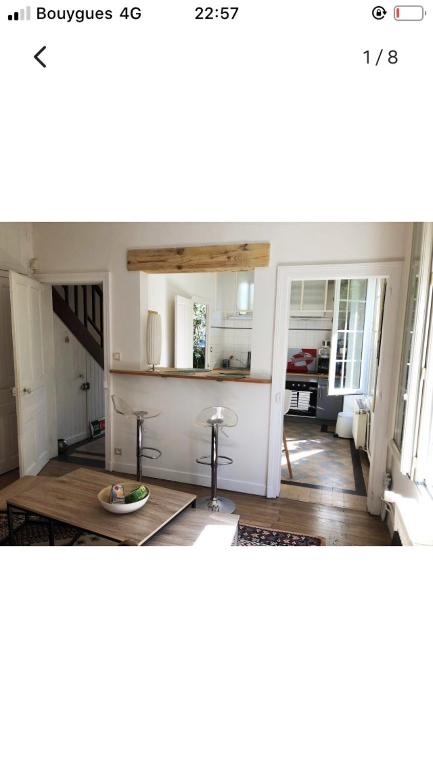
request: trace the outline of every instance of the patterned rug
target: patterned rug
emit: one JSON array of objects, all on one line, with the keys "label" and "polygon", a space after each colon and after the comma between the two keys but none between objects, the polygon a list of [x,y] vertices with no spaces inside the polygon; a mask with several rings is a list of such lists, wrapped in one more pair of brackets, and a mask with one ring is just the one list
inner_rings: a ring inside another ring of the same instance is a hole
[{"label": "patterned rug", "polygon": [[[278,531],[251,526],[239,525],[238,546],[320,546],[325,544],[325,540],[319,537],[315,537],[283,531]],[[14,529],[16,546],[47,546],[49,542],[48,524],[35,517],[29,516],[26,522],[23,515],[14,515]],[[53,521],[53,528],[56,546],[65,546],[73,544],[80,546],[113,546],[113,542],[93,534],[82,533],[67,525]],[[0,544],[8,546],[9,540],[6,516],[0,515]]]},{"label": "patterned rug", "polygon": [[239,526],[238,546],[320,546],[325,544],[324,540],[319,537],[315,537],[283,531],[278,531],[262,528],[244,525]]},{"label": "patterned rug", "polygon": [[[29,515],[26,521],[25,515],[14,514],[13,518],[15,542],[17,546],[49,546],[49,528],[47,523],[36,517]],[[69,545],[78,537],[79,532],[70,526],[53,520],[53,531],[56,545]],[[6,515],[1,514],[0,517],[0,545],[9,545],[9,532]]]}]

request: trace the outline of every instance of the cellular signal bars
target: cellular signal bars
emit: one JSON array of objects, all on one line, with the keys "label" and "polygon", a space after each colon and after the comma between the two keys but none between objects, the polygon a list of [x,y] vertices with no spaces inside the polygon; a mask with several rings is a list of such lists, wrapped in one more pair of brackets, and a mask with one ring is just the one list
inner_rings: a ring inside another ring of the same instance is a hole
[{"label": "cellular signal bars", "polygon": [[8,20],[10,21],[29,20],[31,19],[31,10],[30,6],[27,6],[27,7],[18,11],[13,12],[13,13],[8,15]]}]

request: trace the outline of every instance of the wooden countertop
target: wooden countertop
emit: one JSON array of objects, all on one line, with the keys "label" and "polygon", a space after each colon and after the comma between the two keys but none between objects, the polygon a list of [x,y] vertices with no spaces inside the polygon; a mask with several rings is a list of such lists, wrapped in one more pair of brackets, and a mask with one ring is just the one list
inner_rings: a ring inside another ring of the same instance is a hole
[{"label": "wooden countertop", "polygon": [[315,379],[328,379],[330,375],[321,373],[308,373],[310,372],[304,373],[286,372],[286,380],[290,380],[293,378],[301,377],[310,379],[314,378]]},{"label": "wooden countertop", "polygon": [[222,382],[226,381],[243,383],[266,384],[271,384],[271,378],[252,376],[246,369],[215,369],[211,371],[204,371],[191,373],[173,368],[159,368],[154,371],[142,369],[114,368],[109,372],[117,375],[130,375],[149,376],[163,378],[167,378],[194,379],[202,381],[217,381]]}]

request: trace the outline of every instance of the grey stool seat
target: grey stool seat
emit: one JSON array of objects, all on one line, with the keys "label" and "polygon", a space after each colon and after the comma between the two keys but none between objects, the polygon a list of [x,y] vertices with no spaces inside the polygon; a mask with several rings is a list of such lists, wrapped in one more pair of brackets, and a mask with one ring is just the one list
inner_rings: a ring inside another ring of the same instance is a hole
[{"label": "grey stool seat", "polygon": [[136,454],[137,468],[136,473],[137,481],[141,482],[142,478],[142,462],[143,458],[154,460],[161,456],[161,451],[155,447],[143,446],[144,424],[147,419],[153,418],[159,415],[160,411],[154,409],[140,410],[135,410],[124,400],[116,395],[112,395],[112,400],[115,412],[123,416],[136,419]]},{"label": "grey stool seat", "polygon": [[236,506],[232,500],[218,495],[217,478],[218,470],[218,466],[225,466],[233,464],[233,458],[218,454],[218,442],[220,429],[226,435],[224,428],[231,428],[237,425],[238,419],[237,414],[232,410],[223,406],[214,406],[203,409],[200,413],[197,420],[197,425],[203,427],[210,428],[211,432],[211,451],[210,455],[200,457],[196,459],[196,463],[207,465],[211,467],[211,496],[203,498],[197,499],[197,508],[206,509],[221,512],[228,512],[232,513],[236,510]]}]

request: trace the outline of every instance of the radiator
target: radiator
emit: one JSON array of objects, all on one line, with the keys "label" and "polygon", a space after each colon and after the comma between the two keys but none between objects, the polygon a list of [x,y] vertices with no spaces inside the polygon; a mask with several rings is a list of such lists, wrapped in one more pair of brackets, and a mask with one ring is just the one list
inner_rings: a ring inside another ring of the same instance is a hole
[{"label": "radiator", "polygon": [[367,450],[368,444],[368,436],[370,417],[370,412],[366,411],[356,411],[355,409],[353,419],[353,437],[356,449],[361,448]]}]

